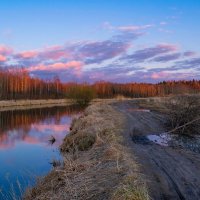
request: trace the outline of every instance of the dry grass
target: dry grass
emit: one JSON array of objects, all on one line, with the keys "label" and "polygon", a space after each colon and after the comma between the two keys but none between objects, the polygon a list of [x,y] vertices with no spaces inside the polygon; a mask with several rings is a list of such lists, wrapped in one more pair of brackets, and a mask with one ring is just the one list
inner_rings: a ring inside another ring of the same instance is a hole
[{"label": "dry grass", "polygon": [[34,108],[42,108],[46,107],[61,106],[71,105],[75,103],[71,100],[61,99],[48,99],[44,100],[40,99],[42,100],[10,100],[0,101],[0,111],[18,110],[24,110]]},{"label": "dry grass", "polygon": [[168,118],[167,125],[171,132],[178,134],[192,135],[193,134],[200,134],[200,122],[199,124],[200,118],[200,100],[199,96],[195,95],[181,95],[172,98],[168,101],[166,106],[168,107]]},{"label": "dry grass", "polygon": [[97,103],[90,106],[85,110],[84,115],[77,120],[73,121],[70,134],[65,138],[60,148],[64,158],[63,165],[64,166],[55,168],[52,172],[39,182],[35,188],[33,188],[26,192],[24,199],[28,200],[32,199],[43,200],[53,199],[58,200],[68,200],[82,199],[86,200],[93,199],[114,199],[141,200],[148,200],[148,193],[139,173],[138,168],[133,156],[126,147],[123,146],[123,138],[122,136],[124,120],[123,116],[107,104]]},{"label": "dry grass", "polygon": [[170,98],[168,97],[153,97],[155,98],[151,98],[135,99],[136,103],[138,103],[139,107],[145,109],[143,108],[148,109],[151,111],[155,111],[159,113],[166,114],[168,111],[168,109],[166,105],[166,102],[168,102]]},{"label": "dry grass", "polygon": [[112,200],[146,200],[150,200],[150,197],[146,188],[146,186],[143,181],[139,181],[138,178],[139,177],[134,175],[134,174],[126,177],[123,182],[117,190],[113,196]]}]

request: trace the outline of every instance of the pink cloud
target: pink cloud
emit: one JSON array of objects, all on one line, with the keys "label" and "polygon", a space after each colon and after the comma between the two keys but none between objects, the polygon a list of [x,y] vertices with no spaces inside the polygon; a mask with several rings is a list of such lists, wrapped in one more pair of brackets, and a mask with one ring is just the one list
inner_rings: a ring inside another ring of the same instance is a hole
[{"label": "pink cloud", "polygon": [[4,55],[8,55],[12,53],[13,52],[12,48],[4,46],[5,45],[0,45],[0,54],[6,56]]},{"label": "pink cloud", "polygon": [[0,54],[0,62],[5,62],[7,59],[5,56]]},{"label": "pink cloud", "polygon": [[83,63],[79,61],[69,61],[71,62],[64,63],[60,62],[52,64],[46,65],[40,64],[42,65],[34,66],[27,69],[30,71],[56,71],[70,69],[68,68],[73,68],[77,70],[80,70],[83,65]]},{"label": "pink cloud", "polygon": [[162,71],[160,72],[155,72],[152,74],[151,74],[150,78],[154,79],[155,80],[167,80],[180,79],[184,79],[192,77],[194,75],[191,73],[184,73],[178,72],[174,73],[167,71]]},{"label": "pink cloud", "polygon": [[154,72],[151,76],[152,79],[163,79],[168,78],[169,75],[170,74],[164,71],[162,72]]},{"label": "pink cloud", "polygon": [[34,51],[24,51],[26,52],[19,53],[17,56],[21,58],[27,59],[35,57],[38,55],[38,52]]},{"label": "pink cloud", "polygon": [[162,43],[158,45],[157,46],[162,49],[163,47],[163,49],[167,49],[171,51],[175,51],[178,50],[178,46],[174,44]]},{"label": "pink cloud", "polygon": [[56,51],[61,49],[63,47],[59,45],[53,45],[55,46],[45,47],[45,51]]},{"label": "pink cloud", "polygon": [[55,46],[49,47],[45,49],[41,52],[40,51],[40,56],[45,59],[48,59],[57,60],[61,58],[71,58],[71,54],[69,50],[65,49],[64,46],[57,46],[59,45]]},{"label": "pink cloud", "polygon": [[61,58],[72,58],[72,56],[69,50],[65,49],[65,47],[63,46],[58,46],[58,45],[56,46],[48,47],[42,50],[37,50],[39,51],[32,50],[28,51],[20,52],[17,54],[15,56],[16,59],[23,62],[24,61],[26,62],[27,59],[32,59],[36,58],[38,60],[42,62],[42,61],[47,60],[59,60]]}]

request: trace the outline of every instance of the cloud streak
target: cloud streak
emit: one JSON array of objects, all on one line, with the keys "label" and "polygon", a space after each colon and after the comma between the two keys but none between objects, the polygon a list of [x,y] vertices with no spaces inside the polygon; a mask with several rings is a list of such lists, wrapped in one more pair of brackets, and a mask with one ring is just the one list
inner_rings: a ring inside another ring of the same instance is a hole
[{"label": "cloud streak", "polygon": [[104,22],[103,24],[103,28],[106,29],[111,30],[115,30],[128,32],[132,32],[141,31],[146,29],[151,28],[155,26],[154,24],[149,24],[138,26],[140,25],[135,25],[119,26],[114,26],[112,25],[108,22]]},{"label": "cloud streak", "polygon": [[39,65],[28,68],[28,71],[32,72],[37,71],[51,71],[49,72],[56,71],[61,71],[66,70],[70,68],[73,68],[77,70],[77,71],[80,70],[83,65],[84,64],[78,61],[69,61],[71,62],[64,63],[60,62],[46,65]]},{"label": "cloud streak", "polygon": [[167,53],[173,52],[177,50],[179,48],[175,45],[169,44],[158,44],[158,45],[140,50],[137,51],[132,54],[126,55],[123,59],[132,61],[133,62],[138,63],[143,62],[156,56],[158,56]]},{"label": "cloud streak", "polygon": [[96,63],[100,63],[106,60],[114,58],[126,52],[130,46],[130,44],[125,42],[120,41],[116,41],[108,40],[107,41],[99,42],[95,42],[86,44],[82,46],[79,50],[80,55],[84,58],[86,63],[89,64]]},{"label": "cloud streak", "polygon": [[173,54],[169,54],[162,56],[157,57],[151,60],[151,61],[158,62],[167,62],[179,59],[181,57],[181,53],[175,53]]}]

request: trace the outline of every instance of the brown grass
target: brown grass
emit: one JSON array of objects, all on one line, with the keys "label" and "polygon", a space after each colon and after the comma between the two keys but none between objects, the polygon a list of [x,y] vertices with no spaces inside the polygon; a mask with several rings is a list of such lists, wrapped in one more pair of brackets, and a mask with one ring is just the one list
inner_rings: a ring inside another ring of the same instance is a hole
[{"label": "brown grass", "polygon": [[167,125],[171,133],[172,132],[178,134],[192,135],[193,134],[200,134],[200,100],[199,96],[195,95],[181,95],[174,97],[169,100],[166,105],[168,109],[168,118]]},{"label": "brown grass", "polygon": [[43,200],[53,199],[63,200],[82,199],[86,200],[93,199],[110,199],[145,200],[149,199],[147,190],[141,177],[136,163],[133,156],[126,147],[123,146],[123,136],[122,138],[124,120],[123,116],[107,104],[101,103],[97,103],[90,106],[85,110],[84,115],[77,120],[73,121],[70,134],[65,138],[60,148],[64,159],[63,166],[55,168],[52,172],[43,179],[38,182],[37,186],[26,192],[24,199],[28,200],[32,199]]},{"label": "brown grass", "polygon": [[149,109],[151,111],[155,111],[159,113],[166,114],[168,111],[168,107],[167,109],[166,102],[168,102],[170,98],[171,97],[155,97],[153,98],[149,98],[137,99],[135,100],[137,104],[138,104],[141,109]]}]

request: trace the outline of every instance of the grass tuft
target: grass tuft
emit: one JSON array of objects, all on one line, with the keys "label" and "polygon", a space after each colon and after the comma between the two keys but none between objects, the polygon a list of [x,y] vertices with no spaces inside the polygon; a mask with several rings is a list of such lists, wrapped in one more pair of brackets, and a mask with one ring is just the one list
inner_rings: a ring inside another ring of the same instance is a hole
[{"label": "grass tuft", "polygon": [[130,176],[130,175],[126,177],[126,178],[120,186],[115,193],[113,197],[113,200],[150,200],[150,196],[149,195],[145,184],[143,183],[145,182],[140,182],[138,181],[138,177],[133,176],[135,175]]}]

